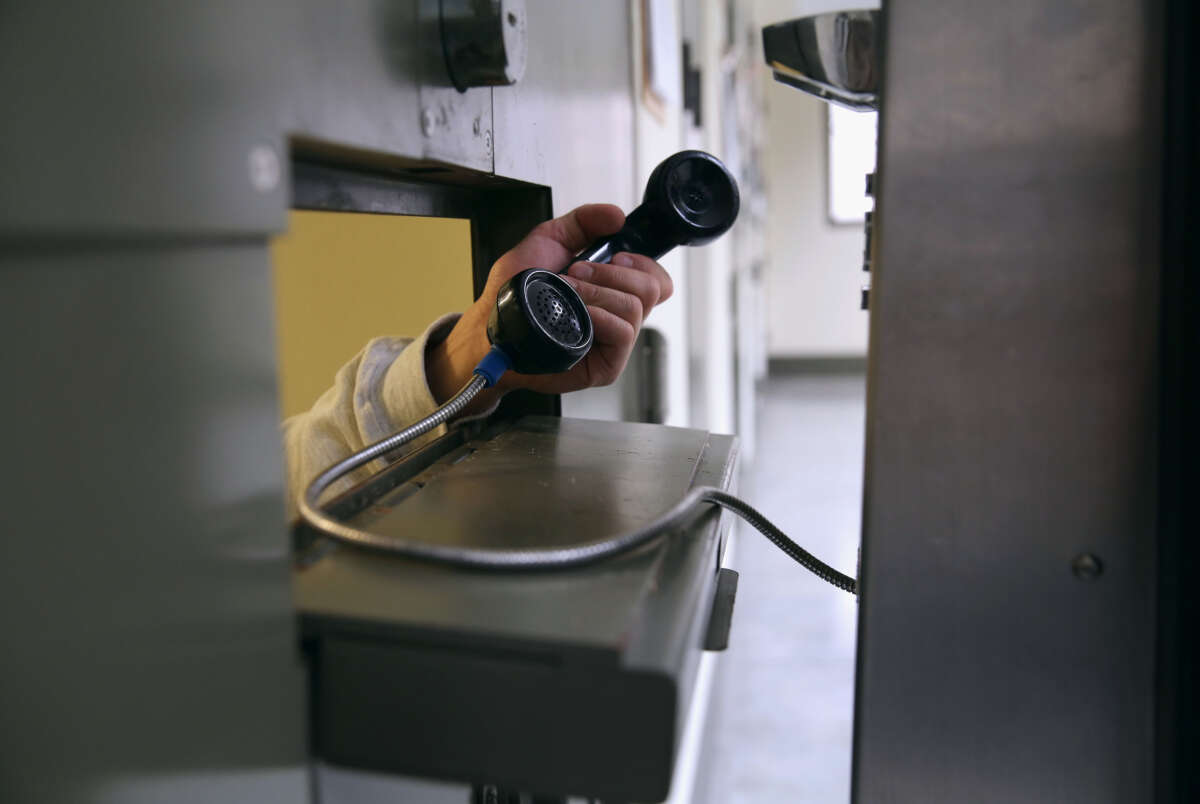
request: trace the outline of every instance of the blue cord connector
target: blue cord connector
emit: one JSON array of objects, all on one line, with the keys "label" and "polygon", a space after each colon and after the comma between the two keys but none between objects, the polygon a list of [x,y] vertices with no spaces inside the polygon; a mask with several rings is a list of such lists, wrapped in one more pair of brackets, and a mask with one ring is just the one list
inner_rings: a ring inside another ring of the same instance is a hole
[{"label": "blue cord connector", "polygon": [[483,377],[487,382],[489,388],[495,385],[499,379],[511,366],[511,358],[499,346],[493,346],[489,352],[474,369],[473,373]]}]

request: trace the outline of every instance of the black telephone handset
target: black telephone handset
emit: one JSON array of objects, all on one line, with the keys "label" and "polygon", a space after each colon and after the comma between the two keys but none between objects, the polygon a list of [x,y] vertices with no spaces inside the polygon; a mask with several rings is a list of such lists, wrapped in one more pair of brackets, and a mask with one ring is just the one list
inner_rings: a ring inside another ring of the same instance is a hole
[{"label": "black telephone handset", "polygon": [[[741,202],[735,180],[719,159],[703,151],[687,150],[672,155],[657,166],[649,178],[642,203],[627,215],[623,229],[588,246],[570,261],[608,262],[619,252],[638,253],[657,259],[678,245],[705,245],[727,231],[736,220]],[[550,374],[568,370],[586,355],[592,344],[593,330],[589,313],[574,289],[558,275],[568,268],[556,272],[535,268],[520,272],[501,287],[487,327],[489,341],[508,355],[513,371],[529,374]]]}]

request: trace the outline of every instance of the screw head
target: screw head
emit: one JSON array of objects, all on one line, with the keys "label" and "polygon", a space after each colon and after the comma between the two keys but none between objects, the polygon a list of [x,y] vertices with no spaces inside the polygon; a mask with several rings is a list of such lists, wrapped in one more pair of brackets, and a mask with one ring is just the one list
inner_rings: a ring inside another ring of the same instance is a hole
[{"label": "screw head", "polygon": [[272,191],[278,186],[281,176],[281,168],[279,159],[274,149],[266,145],[257,145],[251,148],[247,158],[248,173],[251,184],[257,192],[266,193]]},{"label": "screw head", "polygon": [[1104,569],[1103,563],[1099,557],[1091,553],[1081,553],[1074,558],[1071,565],[1074,575],[1079,579],[1087,581],[1095,580],[1101,576]]}]

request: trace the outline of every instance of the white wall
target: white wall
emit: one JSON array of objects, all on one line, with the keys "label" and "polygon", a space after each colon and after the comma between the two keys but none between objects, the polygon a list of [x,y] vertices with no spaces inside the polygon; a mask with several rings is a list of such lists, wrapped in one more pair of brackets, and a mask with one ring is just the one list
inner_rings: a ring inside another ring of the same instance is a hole
[{"label": "white wall", "polygon": [[[675,290],[673,297],[656,308],[647,319],[646,326],[654,327],[663,333],[667,347],[667,425],[688,426],[690,422],[689,409],[690,377],[688,365],[688,336],[686,300],[689,292],[689,282],[684,260],[684,250],[676,249],[658,260],[672,277]],[[642,55],[642,36],[641,3],[637,0],[631,0],[633,80],[635,149],[634,153],[637,199],[639,203],[649,175],[662,160],[681,149],[683,132],[682,109],[674,103],[667,104],[660,120],[642,101],[644,82]],[[678,2],[670,3],[675,25],[673,53],[679,53],[681,46],[681,22]]]},{"label": "white wall", "polygon": [[[737,324],[733,317],[732,286],[734,272],[732,238],[724,236],[702,247],[687,250],[689,270],[695,283],[704,282],[705,288],[697,288],[702,303],[699,317],[692,328],[692,336],[703,340],[693,352],[703,355],[704,401],[702,407],[706,421],[697,424],[713,432],[733,434],[736,430],[736,380],[734,368],[734,328]],[[701,105],[703,112],[703,128],[696,146],[721,158],[728,158],[723,143],[722,115],[735,113],[725,106],[722,90],[725,72],[721,65],[726,32],[724,0],[695,0],[692,12],[698,12],[698,27],[695,47],[697,60],[701,68]]]},{"label": "white wall", "polygon": [[[651,112],[642,101],[643,84],[641,7],[639,0],[630,0],[624,10],[629,16],[629,57],[631,61],[631,80],[628,91],[633,113],[630,127],[626,127],[623,121],[609,132],[606,125],[597,129],[597,136],[620,139],[632,137],[632,171],[626,170],[624,165],[615,165],[606,180],[618,176],[633,188],[632,199],[625,206],[626,213],[639,203],[649,174],[661,160],[680,149],[682,138],[681,108],[674,104],[667,104],[661,119]],[[646,326],[658,329],[665,338],[667,353],[667,425],[689,426],[689,392],[687,308],[688,279],[681,251],[676,250],[661,258],[660,262],[673,278],[675,290],[673,298],[655,308],[646,320]],[[633,395],[632,378],[625,374],[615,385],[563,395],[563,414],[571,417],[619,420],[625,416],[626,399]],[[678,24],[678,3],[672,3],[671,8]],[[679,52],[680,42],[677,36],[671,50]]]},{"label": "white wall", "polygon": [[[827,120],[825,103],[808,94],[774,81],[764,64],[762,79],[766,84],[766,145],[763,167],[768,180],[767,247],[768,349],[771,357],[863,356],[867,347],[867,314],[859,309],[861,288],[870,278],[861,268],[864,239],[862,225],[834,225],[829,222],[826,203]],[[755,11],[761,25],[849,7],[847,3],[816,0],[756,0]],[[848,4],[857,8],[876,7],[875,2]]]},{"label": "white wall", "polygon": [[[761,324],[761,316],[747,315],[740,321],[733,313],[733,288],[739,265],[732,235],[697,249],[677,249],[659,260],[674,278],[676,296],[653,311],[646,323],[664,333],[667,346],[667,423],[726,433],[739,432],[743,439],[743,455],[747,460],[753,451],[754,384],[752,376],[738,377],[735,371],[734,345],[761,344],[762,336],[750,337],[750,325]],[[758,58],[743,48],[725,49],[725,0],[666,0],[660,8],[667,10],[676,26],[668,44],[659,41],[671,58],[678,58],[683,37],[693,42],[693,60],[700,66],[704,126],[698,130],[686,122],[678,98],[657,115],[643,101],[642,29],[641,0],[628,0],[632,69],[634,189],[639,200],[651,170],[666,157],[684,147],[702,148],[729,160],[723,129],[729,116],[737,113],[722,91],[729,71],[735,69],[739,58]],[[630,380],[627,374],[614,386],[566,395],[563,399],[563,415],[590,418],[622,419]],[[752,309],[753,294],[743,288],[743,308]],[[752,199],[743,199],[743,210],[751,205]]]}]

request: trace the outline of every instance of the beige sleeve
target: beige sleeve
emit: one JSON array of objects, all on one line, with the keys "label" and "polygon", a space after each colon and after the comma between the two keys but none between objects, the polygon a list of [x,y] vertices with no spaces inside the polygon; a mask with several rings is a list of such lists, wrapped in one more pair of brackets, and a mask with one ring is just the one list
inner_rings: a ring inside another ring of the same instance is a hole
[{"label": "beige sleeve", "polygon": [[[437,407],[426,376],[425,357],[427,348],[441,342],[459,318],[459,314],[449,314],[438,319],[418,338],[381,337],[373,339],[337,372],[333,386],[320,397],[310,410],[287,419],[282,426],[286,460],[288,521],[296,517],[296,500],[315,476],[330,465],[367,445],[378,441],[432,413]],[[381,459],[356,470],[333,485],[329,493],[342,492],[384,466]],[[406,452],[446,433],[444,425],[414,441]]]}]

